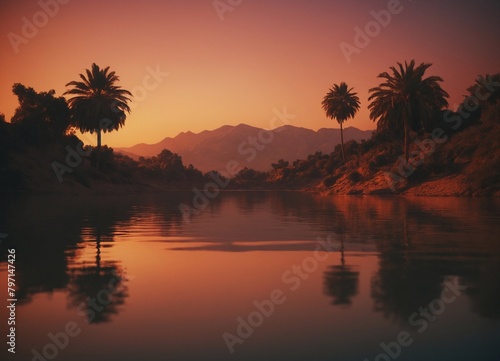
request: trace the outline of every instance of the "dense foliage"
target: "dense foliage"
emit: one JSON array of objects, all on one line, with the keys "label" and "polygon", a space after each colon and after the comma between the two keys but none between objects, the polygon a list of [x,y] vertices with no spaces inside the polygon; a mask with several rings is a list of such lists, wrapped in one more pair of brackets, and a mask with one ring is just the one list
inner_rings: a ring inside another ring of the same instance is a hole
[{"label": "dense foliage", "polygon": [[[37,92],[32,88],[19,84],[14,84],[13,93],[18,97],[19,105],[9,124],[1,113],[0,117],[0,192],[9,193],[13,191],[44,192],[56,192],[79,185],[88,188],[103,183],[153,186],[160,189],[172,187],[189,189],[193,184],[203,184],[206,177],[192,166],[184,166],[181,157],[167,150],[152,158],[142,158],[136,161],[124,155],[115,153],[112,148],[105,146],[100,148],[84,145],[74,134],[71,127],[72,113],[64,97],[55,97],[55,91]],[[95,167],[99,161],[100,168]]]},{"label": "dense foliage", "polygon": [[97,133],[97,147],[100,148],[101,144],[101,131],[106,132],[117,130],[124,125],[126,117],[126,113],[131,111],[129,105],[131,93],[117,85],[119,78],[114,71],[110,72],[108,67],[102,69],[94,63],[90,70],[86,69],[86,74],[80,74],[81,81],[71,81],[65,85],[73,87],[64,93],[72,96],[68,101],[70,107],[72,112],[71,117],[72,124],[82,132]]},{"label": "dense foliage", "polygon": [[[500,74],[480,76],[467,90],[468,94],[456,110],[444,109],[447,94],[439,86],[440,77],[424,77],[425,70],[431,65],[411,63],[392,68],[392,74],[386,73],[380,75],[386,80],[377,88],[372,89],[370,109],[373,118],[378,121],[377,130],[370,139],[361,142],[349,141],[342,147],[339,143],[331,154],[316,152],[305,159],[291,160],[279,159],[265,172],[244,168],[228,180],[216,172],[204,174],[191,165],[185,166],[180,156],[166,149],[154,157],[133,159],[106,146],[100,148],[86,145],[75,135],[72,127],[75,115],[65,98],[56,96],[54,91],[38,92],[21,84],[13,84],[13,94],[18,97],[19,105],[9,123],[0,113],[0,193],[10,193],[14,191],[42,193],[76,189],[96,189],[104,192],[117,185],[134,186],[143,189],[187,189],[202,187],[216,178],[228,189],[307,189],[346,194],[363,194],[400,193],[431,180],[441,179],[461,185],[454,194],[498,194],[500,190]],[[106,77],[100,80],[113,79],[115,75],[106,68],[93,75],[97,78],[105,73]],[[341,84],[338,91],[355,97],[351,90]],[[347,111],[344,116],[337,114],[338,119],[346,119],[352,112]],[[114,126],[119,128],[122,117]],[[74,83],[75,89],[82,88]]]}]

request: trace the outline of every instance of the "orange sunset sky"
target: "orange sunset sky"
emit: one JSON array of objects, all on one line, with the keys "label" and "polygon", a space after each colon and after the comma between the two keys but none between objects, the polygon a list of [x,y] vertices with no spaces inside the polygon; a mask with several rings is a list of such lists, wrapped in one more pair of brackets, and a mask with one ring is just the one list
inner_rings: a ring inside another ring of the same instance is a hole
[{"label": "orange sunset sky", "polygon": [[[443,88],[450,93],[450,107],[459,102],[478,74],[496,73],[500,71],[500,4],[499,0],[459,1],[403,0],[387,26],[348,62],[340,47],[342,42],[354,45],[355,27],[363,28],[373,19],[371,12],[387,9],[389,1],[333,0],[222,0],[218,3],[240,4],[219,16],[212,0],[117,1],[103,0],[60,0],[57,10],[53,5],[56,0],[40,0],[52,4],[53,17],[41,15],[40,1],[0,0],[0,60],[0,110],[10,121],[18,102],[11,90],[13,83],[19,82],[38,91],[54,89],[59,96],[66,90],[65,84],[74,79],[95,61],[100,67],[110,66],[120,77],[122,86],[137,95],[125,126],[119,132],[103,134],[103,143],[114,147],[129,146],[138,143],[154,143],[184,131],[198,132],[228,124],[244,123],[269,129],[274,108],[296,115],[290,124],[307,128],[338,127],[337,123],[326,118],[321,107],[321,100],[332,84],[345,81],[357,91],[362,104],[361,111],[345,125],[372,130],[376,125],[368,118],[368,89],[378,84],[377,75],[398,61],[411,60],[434,63],[427,75],[439,75],[444,79]],[[42,25],[22,43],[12,46],[12,34],[23,36],[23,17]],[[149,68],[169,73],[157,87],[150,78],[145,96],[140,90]],[[90,143],[95,142],[95,136],[87,134],[83,141]]]}]

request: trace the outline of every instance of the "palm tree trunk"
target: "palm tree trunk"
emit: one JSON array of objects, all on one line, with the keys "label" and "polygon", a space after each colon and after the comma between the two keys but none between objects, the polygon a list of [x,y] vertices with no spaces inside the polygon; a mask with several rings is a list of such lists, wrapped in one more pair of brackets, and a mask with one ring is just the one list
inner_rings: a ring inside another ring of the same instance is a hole
[{"label": "palm tree trunk", "polygon": [[409,148],[410,138],[409,140],[410,134],[409,135],[410,129],[410,121],[411,109],[409,104],[408,104],[406,109],[407,113],[404,118],[404,154],[406,162],[408,162],[409,158]]},{"label": "palm tree trunk", "polygon": [[101,131],[99,128],[97,131],[97,148],[100,149],[101,147]]},{"label": "palm tree trunk", "polygon": [[96,169],[99,170],[99,166],[101,145],[101,129],[98,129],[97,132],[97,154]]},{"label": "palm tree trunk", "polygon": [[341,139],[341,144],[342,158],[345,163],[344,145],[343,134],[343,127],[342,123],[344,122],[340,122]]}]

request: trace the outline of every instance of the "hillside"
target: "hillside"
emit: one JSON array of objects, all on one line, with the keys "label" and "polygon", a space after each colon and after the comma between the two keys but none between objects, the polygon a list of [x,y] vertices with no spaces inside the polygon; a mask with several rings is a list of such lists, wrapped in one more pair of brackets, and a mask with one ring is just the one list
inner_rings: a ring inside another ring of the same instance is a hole
[{"label": "hillside", "polygon": [[402,140],[389,138],[377,132],[371,139],[361,142],[350,141],[345,144],[346,161],[343,162],[339,145],[330,155],[319,152],[292,163],[284,162],[274,165],[274,169],[267,172],[257,172],[250,169],[244,169],[232,179],[231,188],[236,189],[275,189],[306,190],[333,195],[387,195],[432,196],[500,196],[500,102],[484,106],[483,111],[464,119],[460,127],[455,128],[445,121],[435,124],[441,135],[438,140],[430,133],[413,134],[410,150],[412,155],[407,162],[402,154],[403,144]]},{"label": "hillside", "polygon": [[[271,132],[244,124],[235,126],[226,125],[211,131],[207,130],[197,134],[190,132],[181,133],[174,138],[168,137],[155,144],[140,144],[127,148],[115,148],[116,151],[136,159],[140,156],[147,157],[159,154],[163,149],[167,149],[181,156],[185,164],[190,164],[204,172],[213,170],[224,171],[228,162],[236,161],[243,166],[262,171],[271,170],[271,164],[281,159],[288,161],[304,158],[317,151],[329,153],[340,143],[340,129],[323,128],[318,131],[287,125],[275,129]],[[371,138],[372,131],[363,131],[353,127],[349,127],[344,130],[344,141],[354,140],[359,141]]]},{"label": "hillside", "polygon": [[[19,193],[56,193],[61,194],[96,193],[121,193],[175,190],[190,190],[207,186],[217,179],[226,182],[225,189],[264,189],[316,191],[326,194],[460,196],[500,195],[500,104],[498,92],[493,92],[472,111],[470,98],[455,111],[444,109],[428,120],[428,126],[415,130],[410,130],[408,160],[404,156],[403,136],[385,129],[379,129],[370,136],[370,131],[361,131],[352,127],[345,129],[345,160],[338,144],[339,131],[335,129],[321,129],[317,131],[291,126],[285,126],[269,131],[245,125],[227,126],[197,134],[188,132],[152,145],[141,144],[121,150],[121,154],[106,146],[99,148],[84,145],[69,129],[69,109],[64,98],[56,98],[53,91],[39,93],[20,84],[15,84],[13,88],[21,103],[9,124],[0,113],[0,192],[4,195]],[[229,180],[209,172],[213,170],[224,170],[232,160],[231,172],[222,172]]]}]

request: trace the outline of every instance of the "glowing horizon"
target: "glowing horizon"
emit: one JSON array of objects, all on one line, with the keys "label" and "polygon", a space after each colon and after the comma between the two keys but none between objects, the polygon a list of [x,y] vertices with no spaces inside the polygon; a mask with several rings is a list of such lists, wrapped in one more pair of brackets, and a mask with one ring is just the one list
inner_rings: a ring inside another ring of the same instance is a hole
[{"label": "glowing horizon", "polygon": [[[217,12],[212,1],[196,2],[151,0],[140,3],[120,3],[89,1],[85,3],[65,0],[17,1],[9,0],[2,3],[0,28],[5,37],[0,46],[3,66],[0,71],[0,110],[9,121],[17,106],[17,100],[11,90],[14,83],[19,82],[38,91],[54,89],[59,97],[66,89],[64,84],[75,79],[95,62],[102,67],[109,66],[120,78],[120,85],[136,94],[133,110],[121,130],[103,135],[103,143],[113,147],[125,147],[140,143],[152,143],[189,131],[196,133],[226,125],[246,124],[269,129],[274,109],[285,109],[296,116],[290,125],[314,129],[339,127],[337,122],[327,119],[321,108],[321,100],[333,83],[347,82],[361,98],[361,110],[344,125],[366,130],[376,128],[368,115],[368,89],[379,84],[377,75],[399,62],[413,59],[434,64],[425,75],[440,75],[444,80],[442,86],[450,95],[450,108],[459,103],[478,75],[499,72],[497,61],[499,57],[498,41],[500,4],[494,0],[474,4],[447,0],[437,4],[394,0],[365,3],[314,1],[276,1],[270,4],[265,1],[245,1],[222,14]],[[340,44],[355,45],[356,28],[372,33],[348,62]],[[17,54],[10,34],[23,36],[24,17],[35,26],[36,34],[17,45]],[[385,21],[381,12],[392,10],[391,18]],[[52,4],[48,14],[41,4]],[[379,30],[373,24],[379,16]],[[87,133],[85,137],[93,141],[94,136]],[[40,13],[45,11],[47,22]],[[142,93],[140,87],[150,89]]]}]

